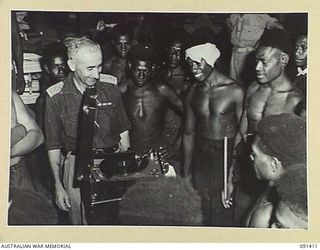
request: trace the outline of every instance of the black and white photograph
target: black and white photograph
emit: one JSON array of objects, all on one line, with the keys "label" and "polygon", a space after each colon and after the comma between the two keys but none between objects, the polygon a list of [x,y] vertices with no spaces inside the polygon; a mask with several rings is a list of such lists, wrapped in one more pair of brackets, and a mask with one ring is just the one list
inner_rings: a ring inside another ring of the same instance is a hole
[{"label": "black and white photograph", "polygon": [[76,226],[81,227],[100,226],[204,228],[267,228],[271,230],[294,229],[309,230],[308,223],[307,142],[308,92],[308,12],[172,12],[60,11],[12,9],[10,13],[11,79],[10,164],[8,192],[7,227],[11,228],[15,226]]}]

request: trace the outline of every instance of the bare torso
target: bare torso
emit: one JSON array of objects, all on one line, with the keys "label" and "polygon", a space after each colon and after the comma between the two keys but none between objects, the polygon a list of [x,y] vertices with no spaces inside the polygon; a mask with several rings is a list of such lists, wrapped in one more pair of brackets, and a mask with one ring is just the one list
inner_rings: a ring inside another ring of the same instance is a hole
[{"label": "bare torso", "polygon": [[177,68],[170,69],[172,68],[166,69],[164,70],[162,78],[162,80],[166,82],[172,86],[179,95],[182,95],[183,91],[184,91],[187,89],[188,85],[185,78],[186,78],[185,73],[182,67],[177,67]]},{"label": "bare torso", "polygon": [[286,90],[282,91],[278,91],[274,90],[268,85],[260,85],[254,82],[248,90],[247,105],[248,133],[251,133],[255,132],[257,124],[262,118],[269,115],[273,115],[283,113],[289,113],[294,112],[297,105],[302,99],[302,95],[300,91],[293,87],[290,87]]},{"label": "bare torso", "polygon": [[15,127],[17,124],[17,118],[15,106],[13,99],[12,98],[11,105],[11,128]]},{"label": "bare torso", "polygon": [[[128,116],[132,126],[130,133],[130,137],[132,149],[139,151],[158,147],[162,145],[164,136],[163,135],[165,120],[165,115],[167,107],[167,103],[174,98],[176,99],[175,103],[171,103],[178,109],[182,109],[182,105],[178,97],[172,89],[168,89],[165,85],[160,83],[147,85],[141,88],[135,86],[131,81],[128,85],[127,91],[123,94],[124,103]],[[171,98],[167,96],[173,96]]]},{"label": "bare torso", "polygon": [[111,58],[111,59],[106,61],[104,65],[103,72],[104,73],[110,74],[116,77],[117,78],[117,82],[121,93],[123,93],[126,91],[128,79],[129,79],[128,67],[127,63],[127,59],[115,58]]},{"label": "bare torso", "polygon": [[191,102],[191,106],[196,118],[196,133],[204,138],[216,140],[223,139],[225,136],[229,138],[234,137],[237,131],[239,115],[237,113],[237,105],[242,104],[243,92],[240,86],[232,80],[228,78],[223,78],[221,82],[212,86],[204,85],[192,88],[191,93],[192,97]]}]

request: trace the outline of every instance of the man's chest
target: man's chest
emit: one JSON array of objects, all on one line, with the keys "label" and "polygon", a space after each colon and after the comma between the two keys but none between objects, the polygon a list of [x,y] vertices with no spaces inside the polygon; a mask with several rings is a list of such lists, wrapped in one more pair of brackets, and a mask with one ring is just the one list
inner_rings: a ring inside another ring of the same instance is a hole
[{"label": "man's chest", "polygon": [[248,117],[249,119],[257,121],[261,120],[264,117],[270,115],[279,114],[285,112],[291,112],[293,107],[290,107],[288,100],[288,92],[271,92],[271,89],[264,91],[258,91],[249,99],[247,107]]},{"label": "man's chest", "polygon": [[155,115],[159,114],[160,111],[165,109],[165,102],[164,98],[157,93],[158,92],[153,90],[147,91],[141,93],[128,91],[130,92],[125,96],[125,103],[127,112],[130,119],[144,119],[149,117]]},{"label": "man's chest", "polygon": [[202,116],[223,115],[229,113],[233,108],[234,107],[232,98],[226,94],[227,93],[223,90],[212,90],[208,89],[210,90],[200,90],[195,93],[193,100],[192,105],[191,105],[195,114],[198,115]]}]

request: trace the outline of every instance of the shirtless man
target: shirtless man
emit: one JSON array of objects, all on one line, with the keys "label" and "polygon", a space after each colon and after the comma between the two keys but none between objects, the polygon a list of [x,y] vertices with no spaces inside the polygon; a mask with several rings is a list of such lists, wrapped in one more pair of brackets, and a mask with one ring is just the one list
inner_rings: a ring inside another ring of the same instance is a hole
[{"label": "shirtless man", "polygon": [[27,170],[25,164],[21,160],[23,156],[32,151],[44,142],[44,138],[41,130],[34,119],[31,115],[30,112],[25,106],[21,99],[16,92],[12,91],[12,103],[11,126],[11,140],[10,165],[11,169],[10,176],[10,186],[24,188],[31,188],[31,181]]},{"label": "shirtless man", "polygon": [[156,149],[164,145],[164,131],[165,115],[167,107],[170,106],[179,113],[183,113],[183,105],[181,100],[174,90],[169,86],[162,82],[155,82],[153,77],[154,77],[156,65],[154,61],[155,57],[154,51],[150,45],[142,44],[137,44],[131,51],[131,58],[129,64],[132,77],[128,83],[126,90],[123,95],[124,104],[130,121],[132,125],[130,132],[131,149],[138,151],[148,150],[153,148]]},{"label": "shirtless man", "polygon": [[123,24],[118,24],[114,29],[113,34],[113,38],[112,43],[115,50],[115,55],[109,59],[105,60],[103,69],[103,73],[111,74],[117,78],[118,85],[122,94],[126,89],[126,83],[129,77],[128,72],[128,57],[130,50],[132,46],[132,36],[129,25]]},{"label": "shirtless man", "polygon": [[308,196],[307,173],[307,168],[305,164],[296,164],[292,171],[288,171],[286,175],[281,178],[275,185],[280,198],[280,200],[274,212],[274,219],[270,221],[271,227],[273,228],[296,229],[308,229]]},{"label": "shirtless man", "polygon": [[[268,183],[268,188],[262,193],[249,213],[245,221],[245,226],[258,228],[266,228],[271,226],[273,218],[272,215],[279,205],[279,196],[276,187],[279,183],[281,187],[279,191],[286,190],[286,195],[282,195],[283,200],[287,200],[289,187],[285,188],[286,185],[291,186],[291,193],[296,193],[291,195],[290,199],[295,200],[292,196],[300,196],[299,192],[306,189],[306,125],[303,119],[293,114],[284,113],[279,115],[270,115],[261,120],[258,124],[257,130],[254,141],[252,145],[252,152],[250,156],[253,163],[254,170],[257,178],[266,180]],[[295,177],[296,181],[300,186],[293,187],[290,183],[290,179],[296,171],[305,174],[299,177]],[[286,211],[287,216],[282,215],[281,217],[292,217],[288,211]],[[305,197],[299,203],[306,202],[306,192]],[[295,188],[298,192],[294,192]]]},{"label": "shirtless man", "polygon": [[[253,134],[256,130],[257,123],[264,117],[277,114],[286,113],[293,113],[296,107],[302,100],[302,93],[292,85],[285,71],[287,65],[289,61],[290,39],[289,35],[283,30],[279,29],[273,29],[271,30],[266,30],[261,38],[259,47],[256,56],[256,67],[257,81],[253,82],[247,90],[244,102],[245,104],[240,124],[239,131],[236,138],[235,145],[236,145],[249,134]],[[248,169],[241,169],[239,166],[235,169],[236,175],[232,169],[229,174],[228,194],[227,199],[223,201],[226,208],[232,206],[232,199],[230,195],[233,191],[233,183],[236,179],[235,176],[241,174],[236,196],[235,207],[235,213],[236,221],[239,223],[250,207],[265,188],[267,183],[258,182],[254,175],[250,164],[244,158],[249,157],[249,153],[242,153],[239,157],[239,153],[235,152],[238,162],[242,161],[241,165]],[[249,148],[249,152],[252,145],[246,145],[245,148]],[[234,169],[234,163],[231,168]]]},{"label": "shirtless man", "polygon": [[30,152],[39,146],[44,140],[43,135],[39,127],[36,122],[31,115],[29,110],[25,106],[20,98],[14,90],[12,93],[12,105],[11,128],[11,141],[10,166],[14,165],[18,163],[20,159],[20,157]]},{"label": "shirtless man", "polygon": [[173,30],[172,33],[174,32],[177,34],[172,34],[168,43],[165,50],[165,66],[160,73],[160,78],[166,82],[174,88],[177,93],[181,96],[183,92],[187,89],[188,85],[186,83],[186,74],[184,66],[185,44],[186,35],[180,31]]},{"label": "shirtless man", "polygon": [[[185,94],[190,82],[190,77],[187,77],[184,66],[185,52],[185,44],[184,36],[182,32],[177,31],[169,38],[170,40],[165,51],[165,67],[161,70],[159,75],[160,81],[165,82],[173,88],[179,96],[183,98],[184,94]],[[165,129],[165,134],[169,142],[173,143],[178,137],[179,141],[176,145],[180,145],[181,141],[180,131],[181,123],[181,117],[177,113],[170,109],[168,109],[166,115]]]},{"label": "shirtless man", "polygon": [[[228,149],[232,152],[233,144],[233,139],[237,132],[238,126],[242,111],[243,89],[238,83],[218,71],[214,66],[215,61],[219,58],[220,52],[214,44],[208,43],[192,47],[186,50],[186,55],[187,61],[197,83],[190,88],[186,96],[185,107],[185,124],[183,136],[183,175],[188,178],[192,178],[195,188],[199,192],[202,202],[202,212],[204,220],[204,225],[213,226],[233,226],[233,220],[232,211],[229,211],[223,207],[220,201],[220,194],[223,187],[223,159],[224,137],[228,137]],[[193,167],[191,167],[193,159]]]},{"label": "shirtless man", "polygon": [[[56,212],[54,207],[50,200],[40,192],[37,189],[34,185],[34,176],[30,175],[31,161],[25,161],[23,157],[33,151],[45,141],[41,130],[30,112],[17,93],[13,90],[12,94],[11,107],[11,122],[10,165],[10,177],[9,196],[10,202],[8,214],[8,224],[13,225],[32,225],[56,224]],[[33,199],[31,203],[30,197]]]}]

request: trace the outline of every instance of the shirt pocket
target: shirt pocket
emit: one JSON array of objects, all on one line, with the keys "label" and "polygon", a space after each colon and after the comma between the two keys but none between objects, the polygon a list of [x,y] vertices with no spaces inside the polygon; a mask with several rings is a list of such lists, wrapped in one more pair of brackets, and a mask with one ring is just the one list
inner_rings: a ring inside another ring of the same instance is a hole
[{"label": "shirt pocket", "polygon": [[244,25],[243,28],[241,36],[242,40],[249,41],[253,41],[255,42],[259,40],[264,31],[264,26],[257,24],[254,24],[250,25]]},{"label": "shirt pocket", "polygon": [[112,136],[112,134],[117,132],[118,123],[117,114],[117,109],[114,105],[111,105],[98,109],[98,118],[99,130],[102,135],[107,136]]},{"label": "shirt pocket", "polygon": [[71,113],[61,115],[61,118],[64,131],[66,137],[70,137],[71,138],[76,139],[77,135],[78,114],[78,112],[76,111],[72,111],[74,112],[69,112]]}]

